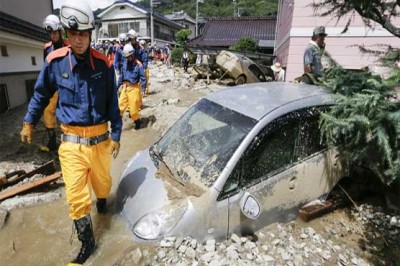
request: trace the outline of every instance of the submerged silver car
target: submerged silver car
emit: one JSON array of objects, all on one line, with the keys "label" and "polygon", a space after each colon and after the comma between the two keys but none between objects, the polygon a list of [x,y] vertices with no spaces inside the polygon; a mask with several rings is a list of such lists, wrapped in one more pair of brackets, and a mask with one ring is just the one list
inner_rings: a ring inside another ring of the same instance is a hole
[{"label": "submerged silver car", "polygon": [[334,103],[331,94],[322,88],[313,85],[281,83],[256,83],[231,88],[212,93],[195,103],[157,142],[146,149],[139,152],[129,160],[120,178],[117,190],[117,206],[123,217],[127,221],[137,240],[153,241],[168,236],[190,236],[202,241],[212,238],[217,239],[228,238],[233,232],[241,235],[250,234],[265,226],[274,222],[285,222],[296,218],[299,207],[313,200],[326,197],[342,176],[342,168],[335,149],[328,149],[321,144],[318,123],[320,114]]}]

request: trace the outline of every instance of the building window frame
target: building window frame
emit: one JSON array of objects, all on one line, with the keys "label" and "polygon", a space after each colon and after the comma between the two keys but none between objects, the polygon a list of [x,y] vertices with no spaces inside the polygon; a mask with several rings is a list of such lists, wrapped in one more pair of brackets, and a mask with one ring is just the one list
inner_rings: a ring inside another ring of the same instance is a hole
[{"label": "building window frame", "polygon": [[7,47],[6,45],[0,45],[1,55],[3,57],[7,57],[9,56],[8,52]]}]

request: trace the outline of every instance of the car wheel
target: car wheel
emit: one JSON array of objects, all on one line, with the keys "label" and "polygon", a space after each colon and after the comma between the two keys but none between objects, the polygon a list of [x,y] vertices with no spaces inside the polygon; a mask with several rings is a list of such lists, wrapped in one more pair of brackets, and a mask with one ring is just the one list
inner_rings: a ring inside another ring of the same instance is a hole
[{"label": "car wheel", "polygon": [[241,76],[237,77],[235,81],[236,85],[241,85],[246,83],[246,77],[243,75],[239,75]]}]

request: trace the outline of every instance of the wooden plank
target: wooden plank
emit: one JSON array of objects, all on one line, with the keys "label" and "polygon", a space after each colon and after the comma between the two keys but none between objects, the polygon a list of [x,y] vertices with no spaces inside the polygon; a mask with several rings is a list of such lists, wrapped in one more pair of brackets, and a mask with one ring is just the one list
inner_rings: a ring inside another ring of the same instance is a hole
[{"label": "wooden plank", "polygon": [[317,204],[301,208],[299,211],[299,216],[303,221],[307,222],[333,211],[334,210],[345,205],[346,201],[345,200],[338,198],[340,199],[332,199],[322,202],[319,204]]},{"label": "wooden plank", "polygon": [[44,177],[24,184],[20,186],[13,189],[11,189],[2,193],[0,193],[0,201],[4,200],[5,199],[16,195],[20,193],[25,192],[30,190],[52,182],[58,179],[62,176],[61,171],[60,171],[48,176]]},{"label": "wooden plank", "polygon": [[55,173],[55,164],[54,160],[52,160],[48,162],[29,172],[25,174],[19,176],[13,180],[11,181],[7,181],[2,184],[0,184],[0,188],[6,188],[6,187],[14,185],[27,178],[34,176],[35,174],[39,174],[48,175]]}]

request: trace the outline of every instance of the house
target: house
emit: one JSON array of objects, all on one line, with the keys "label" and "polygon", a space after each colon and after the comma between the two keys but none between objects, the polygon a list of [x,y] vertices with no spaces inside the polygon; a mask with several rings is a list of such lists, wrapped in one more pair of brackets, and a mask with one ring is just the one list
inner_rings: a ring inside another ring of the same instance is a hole
[{"label": "house", "polygon": [[[188,42],[188,45],[194,53],[202,53],[203,50],[206,53],[210,54],[212,50],[217,51],[226,50],[231,46],[235,45],[243,37],[248,37],[255,40],[261,55],[265,59],[270,63],[272,63],[272,57],[274,46],[276,23],[276,19],[275,15],[270,17],[237,17],[211,18],[205,25],[202,34]],[[250,58],[255,59],[254,56],[245,54]]]},{"label": "house", "polygon": [[185,12],[183,11],[179,11],[181,12],[175,12],[172,14],[166,14],[165,17],[183,26],[183,28],[188,29],[192,31],[192,34],[188,36],[189,39],[194,38],[196,33],[196,20],[189,15]]},{"label": "house", "polygon": [[276,59],[286,70],[286,80],[291,81],[303,73],[303,54],[311,38],[313,30],[316,26],[325,26],[328,35],[325,39],[326,45],[326,49],[331,55],[335,61],[345,68],[355,70],[367,67],[374,72],[381,73],[383,69],[377,65],[375,56],[368,54],[364,54],[354,45],[363,45],[371,49],[377,49],[379,44],[387,44],[396,47],[400,47],[399,38],[395,37],[378,25],[373,30],[365,26],[360,16],[356,15],[353,19],[348,31],[343,34],[341,33],[345,27],[347,21],[346,17],[338,22],[336,18],[332,17],[320,17],[315,14],[311,5],[314,0],[279,0],[276,42],[274,54],[276,55]]},{"label": "house", "polygon": [[0,65],[0,113],[23,104],[28,101],[33,93],[35,81],[43,64],[43,52],[44,44],[50,40],[46,32],[42,27],[43,19],[48,15],[52,13],[53,7],[51,0],[37,0],[33,1],[17,0],[11,1],[2,1],[0,5],[1,9],[0,14],[0,46],[1,50]]},{"label": "house", "polygon": [[[102,12],[97,15],[101,22],[101,27],[98,31],[98,36],[92,36],[96,39],[118,39],[120,33],[127,33],[130,29],[134,29],[138,33],[140,37],[144,37],[144,39],[150,39],[151,33],[151,13],[149,9],[127,0],[117,0],[111,5],[103,10]],[[160,45],[168,43],[174,43],[176,32],[183,28],[180,24],[176,23],[161,15],[153,12],[154,30],[154,40]]]}]

